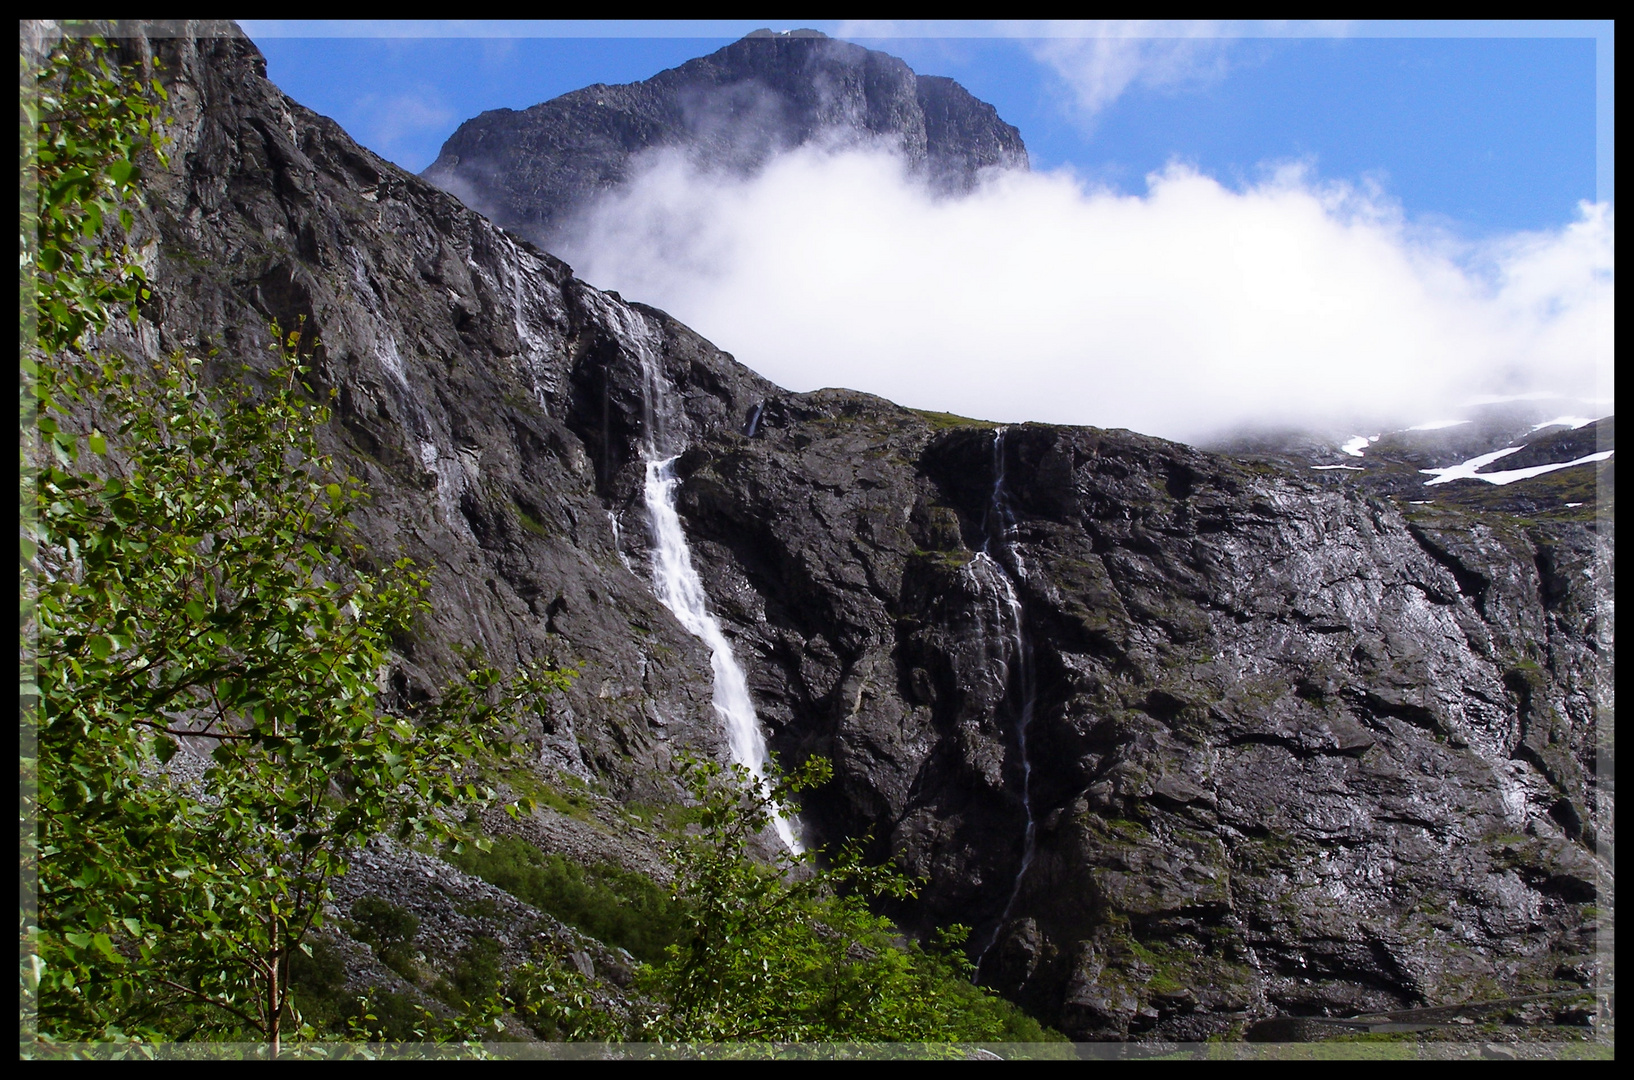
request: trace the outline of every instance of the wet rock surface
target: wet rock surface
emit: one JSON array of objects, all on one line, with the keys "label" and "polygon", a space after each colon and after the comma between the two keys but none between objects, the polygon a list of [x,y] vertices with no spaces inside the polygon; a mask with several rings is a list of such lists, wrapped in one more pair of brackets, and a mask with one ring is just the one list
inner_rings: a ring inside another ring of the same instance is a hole
[{"label": "wet rock surface", "polygon": [[596,84],[524,110],[493,109],[461,124],[423,176],[506,228],[548,246],[559,238],[589,201],[626,181],[652,150],[679,149],[698,167],[732,176],[750,175],[776,152],[810,144],[825,146],[880,145],[900,153],[910,170],[944,193],[970,190],[983,168],[1027,168],[1027,154],[1018,131],[952,79],[916,74],[898,58],[807,30],[781,34],[763,31],[641,82],[614,86]]},{"label": "wet rock surface", "polygon": [[[565,265],[371,154],[267,83],[257,50],[227,27],[211,33],[130,42],[163,58],[177,115],[170,170],[156,177],[142,230],[155,288],[143,350],[218,349],[222,365],[265,355],[268,319],[316,330],[318,378],[338,392],[329,442],[374,493],[357,525],[378,566],[403,553],[433,570],[430,617],[400,648],[393,694],[432,694],[472,644],[503,665],[542,656],[580,665],[581,676],[518,736],[540,776],[578,775],[623,800],[674,801],[673,754],[684,749],[724,757],[708,652],[652,597],[642,499],[643,350],[674,385],[665,420],[681,441],[679,507],[712,606],[745,670],[771,746],[788,762],[816,752],[835,762],[835,781],[806,800],[802,817],[816,842],[871,835],[874,853],[928,880],[918,901],[893,912],[911,931],[968,923],[985,981],[1075,1038],[1201,1038],[1271,1014],[1344,1015],[1553,989],[1560,973],[1595,965],[1598,907],[1610,907],[1613,806],[1596,720],[1611,704],[1611,528],[1396,502],[1261,461],[1238,460],[1122,431],[967,423],[846,391],[785,393],[663,314],[585,285]],[[1020,756],[1020,639],[1030,642],[1035,682],[1026,763]],[[594,851],[596,831],[548,822],[529,827],[553,850]],[[604,856],[632,868],[656,854],[626,837]],[[1001,594],[1007,581],[1020,605],[1021,636]],[[427,858],[431,883],[463,879]],[[993,517],[999,462],[1005,520]]]}]

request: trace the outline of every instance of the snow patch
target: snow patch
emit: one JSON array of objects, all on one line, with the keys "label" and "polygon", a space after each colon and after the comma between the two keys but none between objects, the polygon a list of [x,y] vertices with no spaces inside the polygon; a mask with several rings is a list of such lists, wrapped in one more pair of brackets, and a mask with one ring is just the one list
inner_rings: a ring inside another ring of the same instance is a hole
[{"label": "snow patch", "polygon": [[1472,420],[1465,419],[1461,420],[1439,420],[1407,428],[1408,431],[1423,431],[1438,430],[1473,423]]},{"label": "snow patch", "polygon": [[1451,467],[1440,469],[1421,469],[1421,473],[1435,475],[1434,479],[1425,482],[1425,486],[1432,486],[1466,478],[1473,478],[1497,485],[1504,485],[1562,469],[1610,459],[1615,451],[1606,451],[1562,463],[1554,463],[1526,468],[1488,473],[1481,473],[1477,470],[1503,457],[1520,451],[1525,447],[1511,447],[1482,455]]},{"label": "snow patch", "polygon": [[1572,416],[1562,416],[1534,425],[1530,430],[1536,432],[1548,427],[1563,426],[1574,430],[1594,422],[1596,418]]}]

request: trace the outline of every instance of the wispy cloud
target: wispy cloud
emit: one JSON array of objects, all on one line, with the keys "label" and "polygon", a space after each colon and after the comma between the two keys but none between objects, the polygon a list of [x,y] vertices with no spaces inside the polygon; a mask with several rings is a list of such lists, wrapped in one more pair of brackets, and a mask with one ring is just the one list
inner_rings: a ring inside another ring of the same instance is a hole
[{"label": "wispy cloud", "polygon": [[1204,90],[1224,79],[1241,53],[1240,44],[1247,39],[1347,36],[1355,27],[1340,21],[1059,20],[957,21],[852,20],[839,24],[838,36],[854,39],[997,37],[1015,39],[1056,78],[1080,124],[1093,127],[1096,117],[1134,87],[1179,93]]},{"label": "wispy cloud", "polygon": [[1217,83],[1227,75],[1229,54],[1235,39],[1222,35],[1222,27],[1210,22],[1164,23],[1119,21],[1073,25],[1068,33],[1056,25],[1055,33],[1028,40],[1029,51],[1069,89],[1080,120],[1090,122],[1134,86],[1176,92],[1201,89]]},{"label": "wispy cloud", "polygon": [[362,143],[382,156],[412,169],[424,168],[435,156],[437,147],[452,131],[459,116],[435,88],[422,87],[413,92],[390,94],[367,93],[356,99],[347,111],[345,127]]}]

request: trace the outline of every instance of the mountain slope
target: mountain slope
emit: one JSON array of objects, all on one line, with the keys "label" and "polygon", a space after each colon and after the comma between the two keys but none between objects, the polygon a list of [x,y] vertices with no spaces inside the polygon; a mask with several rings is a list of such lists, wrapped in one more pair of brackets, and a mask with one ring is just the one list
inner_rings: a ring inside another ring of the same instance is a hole
[{"label": "mountain slope", "polygon": [[743,667],[774,751],[831,756],[837,778],[803,807],[815,840],[873,834],[875,850],[929,879],[920,901],[895,913],[911,928],[971,923],[984,979],[1077,1038],[1200,1037],[1269,1013],[1334,1014],[1543,989],[1593,977],[1596,919],[1610,876],[1593,849],[1613,842],[1610,791],[1596,781],[1597,709],[1611,703],[1610,532],[1396,504],[1287,471],[1120,431],[1025,425],[1003,431],[842,390],[793,395],[760,378],[671,318],[578,281],[567,266],[367,151],[269,84],[256,48],[229,26],[130,42],[163,58],[177,115],[171,158],[142,224],[156,294],[138,350],[218,347],[228,362],[263,354],[269,318],[316,327],[320,377],[339,392],[330,441],[375,493],[359,529],[382,562],[402,552],[433,568],[432,613],[391,674],[397,694],[430,693],[471,643],[502,664],[543,654],[582,664],[582,676],[523,737],[539,776],[578,775],[621,799],[672,800],[671,755],[682,747],[725,756],[709,651],[653,595],[645,497],[657,417],[677,455],[678,506],[710,604]]}]

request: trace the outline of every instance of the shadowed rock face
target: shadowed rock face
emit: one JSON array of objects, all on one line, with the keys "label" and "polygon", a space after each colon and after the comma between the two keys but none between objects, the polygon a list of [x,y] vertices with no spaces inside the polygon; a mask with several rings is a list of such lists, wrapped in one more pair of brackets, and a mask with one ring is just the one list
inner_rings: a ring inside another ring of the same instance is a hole
[{"label": "shadowed rock face", "polygon": [[[894,913],[914,931],[955,921],[972,925],[985,980],[1077,1038],[1199,1037],[1274,1011],[1335,1014],[1548,989],[1557,969],[1585,971],[1608,878],[1592,850],[1613,840],[1610,791],[1596,782],[1596,704],[1610,705],[1611,536],[1577,525],[1419,508],[1123,431],[1024,425],[997,432],[847,391],[785,393],[666,316],[583,284],[562,264],[367,151],[268,84],[255,47],[227,27],[221,35],[132,42],[163,56],[177,114],[170,170],[156,177],[143,224],[156,294],[139,350],[216,347],[232,362],[263,354],[269,318],[316,327],[320,378],[339,393],[328,440],[375,494],[358,524],[373,559],[405,554],[434,569],[431,613],[392,673],[396,694],[425,694],[455,670],[457,646],[476,644],[501,663],[544,654],[583,664],[581,678],[522,736],[540,772],[592,776],[622,798],[673,798],[672,750],[724,755],[706,650],[652,597],[642,514],[642,348],[673,383],[681,513],[714,610],[733,642],[776,752],[830,756],[837,776],[803,808],[817,840],[872,834],[875,851],[929,880],[917,902]],[[1017,642],[1030,641],[1036,698],[1028,737],[1036,843],[1028,875],[1015,885],[1025,852]],[[994,484],[1002,460],[1009,520],[1001,569],[1019,601],[1023,634],[1015,634],[992,560]]]},{"label": "shadowed rock face", "polygon": [[740,176],[751,174],[774,153],[807,144],[846,145],[877,143],[900,152],[911,168],[944,192],[968,191],[984,167],[1027,168],[1027,154],[1018,131],[950,78],[917,75],[900,59],[806,30],[778,36],[768,30],[641,82],[617,86],[593,85],[521,111],[491,110],[461,125],[423,176],[506,228],[547,245],[560,238],[576,210],[629,177],[641,153],[661,148],[680,148],[699,166]]}]

